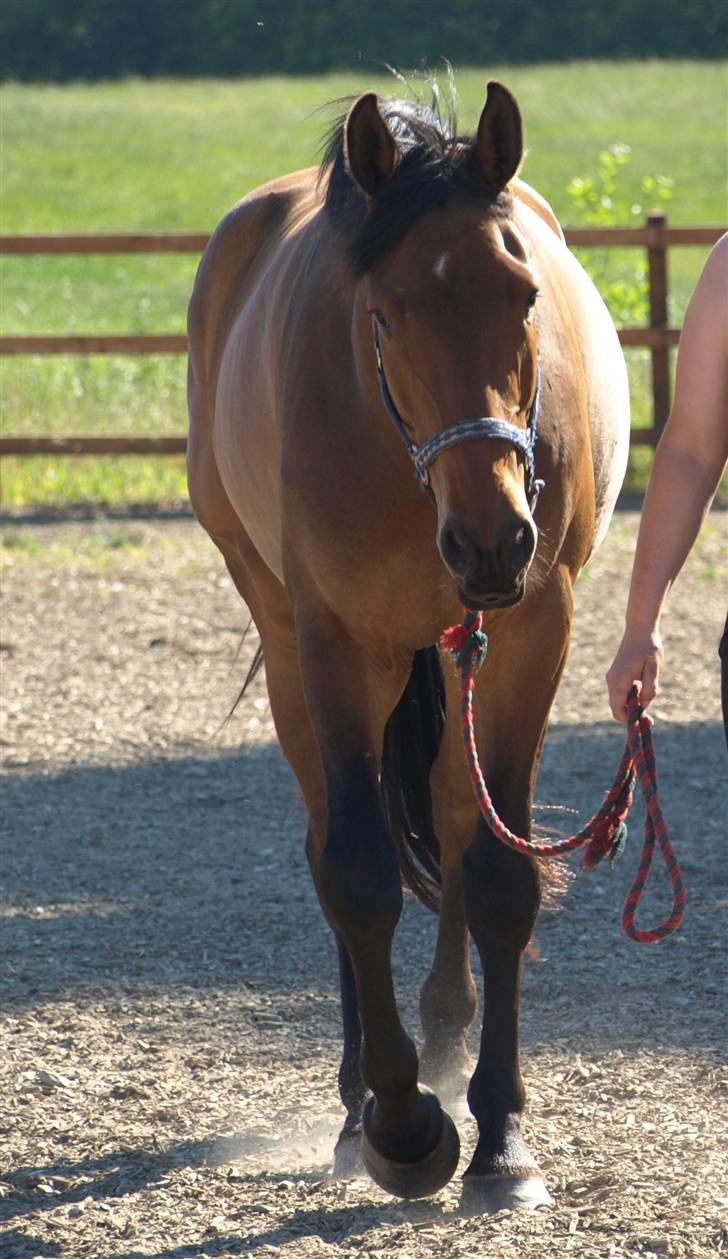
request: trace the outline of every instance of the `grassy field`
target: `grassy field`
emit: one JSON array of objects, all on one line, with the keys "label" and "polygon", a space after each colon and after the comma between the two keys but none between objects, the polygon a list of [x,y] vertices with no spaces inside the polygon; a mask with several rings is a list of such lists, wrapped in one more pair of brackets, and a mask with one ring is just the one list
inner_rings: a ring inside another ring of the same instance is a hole
[{"label": "grassy field", "polygon": [[[324,103],[372,87],[397,95],[393,78],[379,74],[298,79],[151,83],[136,81],[90,86],[4,86],[1,232],[212,230],[231,203],[267,178],[314,162],[330,114],[317,112]],[[650,209],[639,190],[643,175],[667,176],[675,183],[667,211],[674,224],[719,224],[726,219],[726,64],[645,62],[467,70],[456,74],[462,130],[474,128],[488,77],[499,77],[514,90],[522,107],[529,150],[523,175],[550,199],[565,224],[577,221],[567,188],[572,178],[595,172],[599,151],[617,143],[631,146],[631,161],[620,174],[620,201]],[[139,258],[119,256],[1,259],[3,333],[181,331],[197,259],[171,256]],[[177,433],[186,428],[183,357],[95,357],[1,359],[3,428],[6,433]],[[35,459],[4,460],[1,502],[9,506],[87,501],[120,503],[180,499],[185,493],[181,459]],[[672,319],[679,323],[705,251],[687,250],[672,255]],[[645,355],[630,355],[634,410],[642,423],[648,415]],[[644,452],[634,474],[644,474]]]}]

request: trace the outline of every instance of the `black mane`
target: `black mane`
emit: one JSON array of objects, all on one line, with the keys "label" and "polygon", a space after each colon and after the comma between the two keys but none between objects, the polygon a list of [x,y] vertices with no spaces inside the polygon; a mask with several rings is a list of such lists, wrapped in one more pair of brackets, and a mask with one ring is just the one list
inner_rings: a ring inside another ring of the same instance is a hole
[{"label": "black mane", "polygon": [[394,137],[401,158],[396,171],[370,203],[349,173],[344,156],[344,136],[345,116],[337,120],[326,142],[320,172],[321,181],[328,175],[324,209],[334,227],[348,236],[347,252],[353,271],[359,275],[365,274],[384,255],[398,245],[418,220],[429,211],[442,206],[454,195],[482,203],[500,217],[508,217],[512,206],[511,196],[489,182],[483,173],[471,138],[455,135],[455,121],[446,122],[441,116],[419,103],[385,99],[380,102],[380,111]]}]

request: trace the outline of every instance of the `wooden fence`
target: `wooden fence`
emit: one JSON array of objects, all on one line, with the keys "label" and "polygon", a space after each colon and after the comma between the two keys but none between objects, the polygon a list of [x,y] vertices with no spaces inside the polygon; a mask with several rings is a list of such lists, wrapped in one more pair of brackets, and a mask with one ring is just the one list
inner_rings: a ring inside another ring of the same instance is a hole
[{"label": "wooden fence", "polygon": [[[670,247],[695,246],[709,247],[723,234],[724,228],[669,227],[663,213],[650,214],[643,228],[566,228],[567,243],[573,247],[639,247],[647,250],[650,322],[648,327],[618,329],[620,343],[627,348],[643,347],[651,351],[653,422],[651,428],[632,430],[632,444],[655,445],[670,408],[670,351],[679,341],[680,329],[668,326],[668,251]],[[8,255],[69,254],[202,253],[209,236],[195,233],[179,234],[0,236],[0,253]],[[40,354],[185,353],[186,337],[174,334],[92,335],[81,336],[0,336],[0,355]],[[0,436],[0,455],[57,454],[180,454],[186,450],[185,436],[151,438],[113,436],[105,437],[72,436],[64,437]]]}]

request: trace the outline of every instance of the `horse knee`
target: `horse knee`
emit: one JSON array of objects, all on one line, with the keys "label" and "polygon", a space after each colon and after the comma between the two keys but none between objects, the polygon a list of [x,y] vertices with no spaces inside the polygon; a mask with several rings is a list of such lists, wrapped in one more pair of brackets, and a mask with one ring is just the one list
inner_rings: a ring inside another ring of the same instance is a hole
[{"label": "horse knee", "polygon": [[506,936],[522,950],[528,945],[541,903],[541,880],[537,861],[505,847],[488,833],[486,838],[478,837],[463,856],[464,896],[468,926],[477,943],[492,936],[502,939]]},{"label": "horse knee", "polygon": [[353,943],[364,934],[376,933],[377,938],[390,939],[400,917],[403,903],[401,878],[396,853],[388,835],[377,840],[373,835],[371,845],[336,843],[329,837],[321,853],[318,868],[318,885],[327,914],[346,944]]}]

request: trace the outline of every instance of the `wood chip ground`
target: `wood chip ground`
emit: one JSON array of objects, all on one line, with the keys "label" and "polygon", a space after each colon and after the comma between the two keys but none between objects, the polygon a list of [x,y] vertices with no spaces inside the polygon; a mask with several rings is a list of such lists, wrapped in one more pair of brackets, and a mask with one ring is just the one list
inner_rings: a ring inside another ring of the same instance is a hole
[{"label": "wood chip ground", "polygon": [[[239,647],[247,618],[211,545],[191,520],[7,521],[4,530],[3,685],[4,835],[0,896],[2,1047],[0,1057],[0,1252],[5,1259],[194,1259],[198,1256],[279,1255],[287,1259],[355,1259],[497,1256],[501,1259],[695,1259],[727,1252],[725,945],[728,765],[719,716],[717,643],[728,604],[728,513],[715,509],[672,597],[667,619],[664,688],[654,708],[662,801],[689,890],[689,907],[682,931],[657,947],[638,947],[621,936],[618,916],[641,843],[637,809],[626,856],[618,867],[576,877],[562,909],[541,915],[538,959],[527,964],[523,996],[523,1047],[529,1102],[526,1130],[554,1194],[553,1208],[475,1219],[458,1216],[459,1178],[432,1200],[403,1205],[365,1181],[332,1181],[329,1162],[340,1116],[336,1086],[339,1040],[338,997],[333,949],[311,888],[303,854],[305,814],[274,739],[262,678],[226,724],[254,645],[252,632]],[[624,510],[581,581],[571,662],[556,704],[538,791],[540,802],[574,807],[582,820],[598,805],[618,763],[623,735],[609,717],[602,678],[619,637],[638,514]],[[396,947],[396,979],[406,1023],[415,1032],[418,989],[431,958],[433,923],[426,911],[408,899]],[[657,871],[644,917],[659,915],[667,904],[666,886]],[[571,827],[574,816],[542,810],[540,821]],[[475,1133],[464,1119],[462,1170]]]}]

